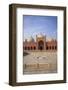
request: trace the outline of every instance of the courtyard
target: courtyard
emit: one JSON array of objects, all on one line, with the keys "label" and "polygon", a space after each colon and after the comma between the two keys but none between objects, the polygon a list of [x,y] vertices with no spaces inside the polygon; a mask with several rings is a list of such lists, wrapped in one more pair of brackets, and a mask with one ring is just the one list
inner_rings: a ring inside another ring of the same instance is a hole
[{"label": "courtyard", "polygon": [[57,73],[57,52],[55,51],[28,51],[30,52],[26,52],[25,56],[24,54],[23,63],[23,73],[24,75],[33,74],[42,74],[53,73]]}]

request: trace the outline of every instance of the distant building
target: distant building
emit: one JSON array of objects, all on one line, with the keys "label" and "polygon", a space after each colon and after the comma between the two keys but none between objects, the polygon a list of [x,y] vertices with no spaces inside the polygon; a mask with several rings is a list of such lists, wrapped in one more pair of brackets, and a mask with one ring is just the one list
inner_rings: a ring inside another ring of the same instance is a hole
[{"label": "distant building", "polygon": [[44,50],[48,51],[48,50],[52,51],[56,51],[57,49],[57,41],[52,39],[47,41],[46,38],[47,37],[41,34],[37,35],[36,36],[36,41],[32,38],[34,37],[29,37],[31,38],[27,40],[27,38],[23,43],[23,49],[27,51],[28,50],[33,51],[40,50]]}]

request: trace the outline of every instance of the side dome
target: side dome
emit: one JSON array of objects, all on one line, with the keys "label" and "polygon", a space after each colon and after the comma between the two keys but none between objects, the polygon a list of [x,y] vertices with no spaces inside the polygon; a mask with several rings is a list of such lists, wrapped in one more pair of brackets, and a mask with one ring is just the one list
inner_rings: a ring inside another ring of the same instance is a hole
[{"label": "side dome", "polygon": [[28,42],[34,42],[34,38],[31,36],[32,37],[28,38]]}]

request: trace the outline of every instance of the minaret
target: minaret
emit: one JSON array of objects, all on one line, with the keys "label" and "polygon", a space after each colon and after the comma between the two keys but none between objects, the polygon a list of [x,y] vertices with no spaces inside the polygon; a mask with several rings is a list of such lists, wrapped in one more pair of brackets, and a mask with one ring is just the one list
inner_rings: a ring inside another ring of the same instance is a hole
[{"label": "minaret", "polygon": [[38,51],[38,45],[37,34],[36,36],[36,42],[37,46],[36,44],[36,48]]},{"label": "minaret", "polygon": [[46,50],[46,36],[44,36],[44,50]]}]

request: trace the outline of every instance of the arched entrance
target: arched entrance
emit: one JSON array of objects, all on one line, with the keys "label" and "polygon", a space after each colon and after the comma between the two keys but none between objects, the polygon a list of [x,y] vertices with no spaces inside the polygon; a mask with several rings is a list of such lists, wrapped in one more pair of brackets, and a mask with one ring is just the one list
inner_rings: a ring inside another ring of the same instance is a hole
[{"label": "arched entrance", "polygon": [[38,48],[39,50],[43,50],[44,48],[44,42],[42,40],[38,42]]}]

